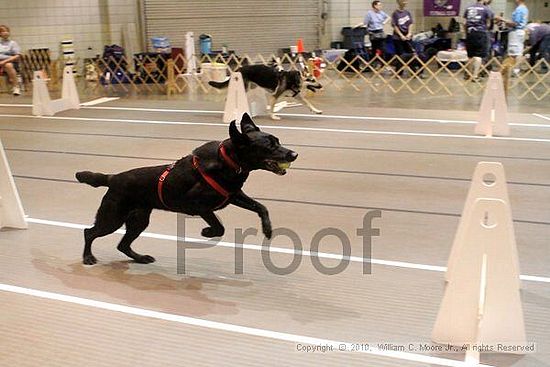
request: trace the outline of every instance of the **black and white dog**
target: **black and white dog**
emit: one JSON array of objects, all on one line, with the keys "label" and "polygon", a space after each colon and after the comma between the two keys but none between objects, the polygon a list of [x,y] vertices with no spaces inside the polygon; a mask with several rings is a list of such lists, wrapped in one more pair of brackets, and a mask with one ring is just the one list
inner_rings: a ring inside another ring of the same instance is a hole
[{"label": "black and white dog", "polygon": [[[277,99],[281,97],[285,92],[289,92],[290,96],[305,104],[313,113],[320,114],[323,112],[315,107],[302,95],[302,86],[314,92],[318,89],[322,89],[322,85],[311,76],[303,75],[300,71],[294,70],[290,71],[278,70],[277,68],[264,65],[246,65],[236,70],[242,75],[246,90],[250,88],[250,83],[254,83],[260,87],[269,90],[272,94],[270,112],[270,117],[275,120],[281,119],[273,113]],[[229,84],[229,79],[222,82],[210,81],[209,84],[214,87],[219,89],[226,88]]]}]

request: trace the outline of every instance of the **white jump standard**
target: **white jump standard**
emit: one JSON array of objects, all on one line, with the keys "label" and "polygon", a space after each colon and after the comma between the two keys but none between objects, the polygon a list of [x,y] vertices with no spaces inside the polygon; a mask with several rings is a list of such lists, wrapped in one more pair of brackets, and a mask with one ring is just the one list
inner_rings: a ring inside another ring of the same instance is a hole
[{"label": "white jump standard", "polygon": [[[431,337],[434,342],[462,347],[467,344],[466,361],[475,367],[479,364],[480,352],[509,353],[523,354],[521,350],[506,347],[519,346],[526,346],[526,337],[520,293],[520,274],[517,248],[503,165],[497,162],[481,162],[477,165],[449,258],[446,276],[447,281],[444,295]],[[480,346],[497,349],[480,350]]]},{"label": "white jump standard", "polygon": [[63,73],[62,96],[60,99],[52,100],[49,94],[46,82],[43,77],[42,73],[38,71],[34,71],[33,88],[33,103],[32,114],[36,116],[53,116],[55,113],[70,109],[80,109],[80,101],[74,78],[73,72],[71,66],[65,66]]}]

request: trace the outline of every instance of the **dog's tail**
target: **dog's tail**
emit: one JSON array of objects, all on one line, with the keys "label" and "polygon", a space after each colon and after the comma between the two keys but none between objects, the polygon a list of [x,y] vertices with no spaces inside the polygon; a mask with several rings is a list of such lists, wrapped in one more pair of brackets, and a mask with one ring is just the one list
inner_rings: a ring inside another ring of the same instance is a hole
[{"label": "dog's tail", "polygon": [[111,175],[104,174],[100,173],[96,173],[87,171],[76,172],[75,177],[79,182],[88,184],[94,187],[108,186]]},{"label": "dog's tail", "polygon": [[218,89],[222,89],[228,87],[230,78],[222,82],[212,81],[207,82],[210,83],[208,84]]}]

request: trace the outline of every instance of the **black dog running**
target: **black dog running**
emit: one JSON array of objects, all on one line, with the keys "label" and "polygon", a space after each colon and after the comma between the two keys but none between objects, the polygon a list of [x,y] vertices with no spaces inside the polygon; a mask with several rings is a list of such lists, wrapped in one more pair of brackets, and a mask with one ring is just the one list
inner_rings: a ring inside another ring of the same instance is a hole
[{"label": "black dog running", "polygon": [[280,145],[278,138],[260,130],[246,113],[241,120],[241,133],[237,129],[235,121],[231,122],[229,128],[229,139],[222,141],[211,141],[193,150],[192,154],[184,157],[170,165],[139,168],[116,174],[107,174],[84,171],[76,173],[77,181],[96,187],[105,186],[109,188],[104,196],[97,212],[94,226],[84,230],[85,243],[83,257],[83,264],[91,265],[97,262],[91,251],[92,242],[97,238],[111,234],[125,224],[127,231],[116,248],[139,263],[149,263],[155,261],[153,257],[136,253],[131,248],[131,243],[147,228],[152,210],[157,209],[201,216],[209,225],[200,232],[206,237],[215,237],[224,235],[224,227],[214,212],[231,204],[257,213],[261,217],[262,230],[266,237],[271,238],[272,230],[268,212],[264,205],[249,197],[241,189],[250,172],[256,170],[266,170],[283,176],[291,162],[295,161],[299,154]]}]

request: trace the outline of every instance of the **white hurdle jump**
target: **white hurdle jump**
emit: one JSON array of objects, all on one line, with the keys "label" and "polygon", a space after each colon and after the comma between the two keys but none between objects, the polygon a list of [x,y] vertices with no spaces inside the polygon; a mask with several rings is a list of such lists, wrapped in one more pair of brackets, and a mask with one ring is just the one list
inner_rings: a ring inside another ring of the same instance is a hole
[{"label": "white hurdle jump", "polygon": [[34,71],[33,86],[33,103],[32,114],[38,116],[52,116],[58,112],[70,109],[80,109],[80,102],[71,66],[65,66],[63,73],[62,96],[60,99],[52,100],[50,97],[46,82],[43,77],[42,73],[38,71]]}]

